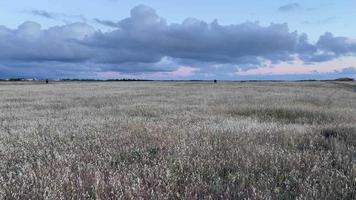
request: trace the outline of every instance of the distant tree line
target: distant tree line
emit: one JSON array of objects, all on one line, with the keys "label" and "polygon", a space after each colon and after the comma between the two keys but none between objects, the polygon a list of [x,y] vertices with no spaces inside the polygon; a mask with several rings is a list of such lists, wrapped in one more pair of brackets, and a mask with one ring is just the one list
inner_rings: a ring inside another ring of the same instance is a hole
[{"label": "distant tree line", "polygon": [[10,78],[6,79],[0,79],[0,81],[35,81],[38,79],[26,78]]}]

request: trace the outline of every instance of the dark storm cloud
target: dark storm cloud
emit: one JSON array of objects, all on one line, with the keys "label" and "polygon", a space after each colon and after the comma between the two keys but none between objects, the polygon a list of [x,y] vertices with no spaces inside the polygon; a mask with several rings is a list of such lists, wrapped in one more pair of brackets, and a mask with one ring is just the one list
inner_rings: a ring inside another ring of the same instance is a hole
[{"label": "dark storm cloud", "polygon": [[181,59],[188,59],[203,62],[242,64],[248,62],[255,62],[260,58],[269,59],[277,62],[291,59],[291,55],[299,45],[299,35],[295,32],[289,32],[287,24],[273,24],[267,27],[263,27],[256,23],[247,22],[242,24],[225,26],[220,25],[217,21],[210,23],[191,18],[187,19],[180,24],[167,24],[165,20],[157,15],[153,9],[143,6],[135,7],[131,12],[131,16],[118,22],[118,28],[112,32],[104,33],[98,33],[91,37],[86,39],[83,43],[93,48],[97,48],[99,53],[97,58],[99,62],[119,63],[136,61],[147,63],[153,63],[158,61],[165,56]]},{"label": "dark storm cloud", "polygon": [[345,37],[336,37],[329,33],[322,35],[316,44],[310,44],[306,34],[300,34],[289,30],[287,24],[272,24],[268,26],[262,26],[258,23],[246,22],[241,24],[227,25],[221,25],[216,21],[209,23],[189,17],[181,23],[168,23],[151,8],[146,6],[138,6],[131,10],[130,17],[117,22],[118,23],[96,19],[95,22],[112,27],[114,31],[104,32],[96,30],[91,26],[85,23],[75,23],[43,29],[36,22],[27,22],[15,29],[10,29],[0,25],[0,66],[10,74],[12,68],[15,73],[28,70],[38,70],[41,74],[54,73],[60,76],[71,73],[76,74],[80,71],[85,75],[96,72],[114,71],[128,73],[159,72],[167,72],[176,70],[180,66],[191,66],[203,73],[215,73],[220,72],[233,73],[237,66],[241,68],[247,68],[259,66],[267,60],[273,63],[278,63],[284,61],[293,61],[297,55],[306,62],[322,62],[346,55],[352,55],[356,53],[356,44]]},{"label": "dark storm cloud", "polygon": [[287,4],[282,6],[278,8],[278,11],[282,12],[286,12],[293,11],[300,9],[302,7],[297,3],[289,3],[291,4]]}]

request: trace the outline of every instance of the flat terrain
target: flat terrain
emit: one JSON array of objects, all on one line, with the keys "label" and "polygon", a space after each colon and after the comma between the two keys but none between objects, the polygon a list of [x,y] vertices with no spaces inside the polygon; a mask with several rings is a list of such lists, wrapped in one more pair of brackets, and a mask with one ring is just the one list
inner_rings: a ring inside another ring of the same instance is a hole
[{"label": "flat terrain", "polygon": [[221,82],[217,84],[200,82],[73,82],[44,84],[0,82],[0,199],[193,199],[356,199],[356,84],[339,82],[280,82],[247,83]]}]

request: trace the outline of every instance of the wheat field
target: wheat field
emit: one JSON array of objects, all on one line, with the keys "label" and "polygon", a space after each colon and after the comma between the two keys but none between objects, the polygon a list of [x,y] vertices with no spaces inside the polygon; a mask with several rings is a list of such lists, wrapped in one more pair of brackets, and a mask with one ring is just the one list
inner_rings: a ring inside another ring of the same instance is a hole
[{"label": "wheat field", "polygon": [[0,199],[356,199],[356,82],[343,83],[335,82],[221,82],[215,84],[208,82],[53,82],[48,85],[34,82],[20,83],[10,83],[2,82],[0,88]]}]

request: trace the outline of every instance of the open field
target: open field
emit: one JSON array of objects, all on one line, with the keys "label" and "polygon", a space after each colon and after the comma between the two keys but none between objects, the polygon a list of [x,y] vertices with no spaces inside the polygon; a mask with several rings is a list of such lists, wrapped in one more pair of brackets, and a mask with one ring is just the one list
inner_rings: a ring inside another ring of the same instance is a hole
[{"label": "open field", "polygon": [[0,83],[0,199],[210,199],[356,199],[356,83],[326,82],[243,83],[165,82],[93,82],[89,83],[67,82],[68,83],[36,84],[27,83],[19,84]]}]

